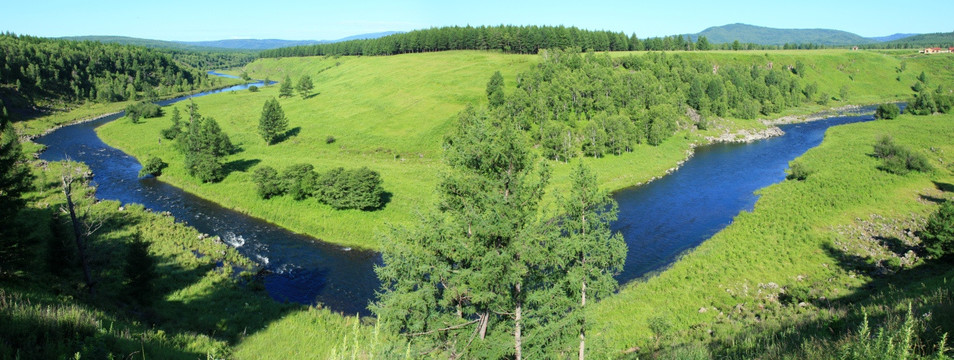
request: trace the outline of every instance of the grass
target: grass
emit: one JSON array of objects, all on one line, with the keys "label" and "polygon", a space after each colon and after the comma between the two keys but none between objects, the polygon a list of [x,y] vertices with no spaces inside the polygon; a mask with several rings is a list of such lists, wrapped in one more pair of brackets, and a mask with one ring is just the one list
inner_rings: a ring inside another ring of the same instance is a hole
[{"label": "grass", "polygon": [[[790,180],[764,188],[753,212],[740,213],[730,226],[713,236],[656,277],[628,284],[618,294],[599,303],[593,312],[595,346],[608,354],[620,354],[628,350],[650,355],[657,350],[653,340],[665,335],[654,334],[649,323],[662,320],[681,332],[668,335],[672,347],[711,347],[729,357],[831,357],[830,343],[811,339],[830,337],[831,330],[846,329],[847,318],[859,321],[861,309],[888,319],[902,310],[902,300],[913,301],[920,313],[942,313],[951,311],[950,281],[954,280],[954,270],[917,259],[917,240],[905,234],[907,229],[914,229],[943,198],[951,198],[954,146],[954,115],[923,117],[903,116],[896,120],[850,124],[829,129],[824,142],[794,161],[816,170],[803,181]],[[929,157],[937,169],[932,173],[911,173],[903,177],[879,170],[880,161],[872,156],[874,142],[883,134],[891,134],[897,142]],[[952,331],[949,314],[933,322],[938,331]],[[859,230],[866,227],[889,230],[879,235]],[[902,258],[912,249],[915,260]],[[896,219],[912,219],[900,226]],[[867,219],[894,219],[870,223]],[[882,272],[897,273],[884,278]]]},{"label": "grass", "polygon": [[[168,115],[136,125],[122,119],[97,129],[104,141],[141,159],[158,156],[171,165],[161,179],[207,199],[301,233],[306,233],[328,242],[373,249],[379,248],[377,234],[385,223],[404,224],[416,218],[415,213],[431,202],[441,169],[441,141],[452,128],[458,112],[468,105],[484,103],[486,82],[495,70],[502,71],[509,92],[516,86],[516,75],[537,63],[537,57],[476,51],[447,52],[375,57],[328,57],[259,59],[244,68],[253,77],[281,80],[288,74],[294,82],[303,74],[311,75],[317,87],[310,98],[293,97],[279,100],[290,121],[288,139],[268,147],[255,131],[264,100],[278,95],[278,85],[256,91],[213,95],[196,99],[201,114],[216,118],[242,151],[227,158],[230,174],[219,184],[202,184],[185,174],[181,158],[170,141],[159,142],[159,130],[169,126]],[[910,59],[900,82],[895,79],[899,58],[876,53],[841,50],[775,51],[678,53],[678,56],[699,57],[716,62],[780,66],[802,60],[811,70],[805,79],[819,83],[820,91],[837,95],[842,85],[851,83],[850,99],[825,105],[812,104],[785,114],[804,114],[848,103],[870,103],[902,99],[909,95],[907,78],[914,79],[920,69],[938,67],[931,58]],[[302,162],[313,164],[318,172],[340,166],[348,168],[366,166],[381,173],[385,190],[391,194],[390,202],[379,211],[334,210],[313,200],[297,202],[287,197],[261,201],[253,192],[250,171],[260,163],[279,168]],[[760,122],[723,118],[707,131],[684,130],[658,147],[640,146],[633,153],[586,160],[600,176],[600,183],[611,191],[639,184],[664,173],[685,159],[692,144],[705,143],[704,136],[718,134],[722,129],[765,128]],[[569,168],[558,164],[554,169],[554,192],[565,186]],[[330,135],[337,140],[332,144],[324,142]]]}]

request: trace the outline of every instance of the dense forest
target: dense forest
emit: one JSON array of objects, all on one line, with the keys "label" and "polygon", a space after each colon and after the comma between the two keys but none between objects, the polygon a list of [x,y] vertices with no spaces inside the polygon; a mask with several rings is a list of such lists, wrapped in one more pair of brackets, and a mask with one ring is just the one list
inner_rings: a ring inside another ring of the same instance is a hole
[{"label": "dense forest", "polygon": [[187,91],[207,86],[209,79],[203,71],[177,63],[169,54],[141,47],[85,41],[77,42],[3,33],[0,37],[0,48],[3,54],[0,58],[0,94],[11,108],[31,107],[50,101],[80,102],[85,100],[105,102],[154,98],[178,92]]},{"label": "dense forest", "polygon": [[798,71],[805,72],[803,64],[767,64],[748,66],[718,65],[673,54],[653,53],[647,55],[612,58],[606,53],[581,53],[577,50],[548,50],[542,53],[542,61],[536,68],[518,75],[518,90],[503,96],[498,73],[489,81],[487,92],[490,105],[499,117],[512,119],[542,146],[548,158],[564,161],[579,155],[597,157],[631,151],[636,144],[657,145],[670,136],[680,127],[697,126],[704,129],[709,116],[731,116],[747,119],[770,115],[809,101],[824,101],[830,95],[818,94],[817,83],[804,85]]}]

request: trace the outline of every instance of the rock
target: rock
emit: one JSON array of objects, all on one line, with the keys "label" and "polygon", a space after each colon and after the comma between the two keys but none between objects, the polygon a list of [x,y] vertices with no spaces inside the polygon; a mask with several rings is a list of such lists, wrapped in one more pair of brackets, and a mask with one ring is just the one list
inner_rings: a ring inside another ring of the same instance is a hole
[{"label": "rock", "polygon": [[809,304],[805,302],[799,302],[798,305],[800,307],[807,307]]},{"label": "rock", "polygon": [[703,313],[707,312],[707,311],[706,307],[701,307],[698,311],[699,313]]}]

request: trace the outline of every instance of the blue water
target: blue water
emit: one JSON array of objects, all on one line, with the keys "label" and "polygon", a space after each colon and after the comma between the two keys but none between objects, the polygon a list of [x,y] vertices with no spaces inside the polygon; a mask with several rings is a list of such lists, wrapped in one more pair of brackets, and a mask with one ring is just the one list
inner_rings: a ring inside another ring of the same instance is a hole
[{"label": "blue water", "polygon": [[[65,127],[36,140],[49,148],[40,155],[43,160],[57,161],[69,156],[72,160],[84,162],[92,169],[98,198],[140,204],[153,211],[169,211],[177,219],[207,234],[219,236],[246,256],[261,263],[271,272],[264,280],[267,293],[276,300],[310,304],[321,303],[330,309],[351,314],[368,314],[367,306],[379,284],[372,267],[381,262],[379,253],[344,248],[319,241],[307,235],[295,234],[271,224],[219,206],[152,178],[137,178],[141,165],[132,157],[103,143],[96,135],[94,128],[123,116],[119,114],[92,122]],[[757,199],[756,190],[783,180],[788,162],[821,142],[828,126],[871,120],[871,115],[848,115],[813,122],[782,126],[787,135],[747,144],[724,144],[698,147],[694,157],[673,173],[648,184],[619,191],[614,194],[620,209],[619,219],[612,228],[622,233],[629,247],[624,271],[616,277],[621,282],[627,282],[663,268],[684,252],[696,246],[729,224],[740,211],[751,211]],[[262,86],[261,81],[160,102],[166,105],[197,96],[247,89],[251,85]]]},{"label": "blue water", "polygon": [[[373,265],[380,262],[380,255],[371,251],[350,250],[319,241],[307,235],[296,234],[264,221],[222,207],[153,178],[138,178],[141,166],[135,158],[105,144],[99,139],[94,130],[98,126],[122,117],[121,113],[91,122],[64,127],[34,141],[47,146],[40,159],[50,161],[64,160],[68,156],[71,160],[86,163],[94,174],[92,181],[98,198],[126,203],[139,203],[156,212],[168,211],[177,219],[207,234],[219,236],[244,255],[264,265],[272,273],[264,277],[265,288],[269,295],[276,300],[310,304],[322,303],[326,307],[349,314],[370,314],[366,308],[379,283],[373,271]],[[250,85],[262,86],[261,81],[159,102],[163,106],[194,97],[229,91],[246,90]],[[158,138],[143,141],[159,141]]]},{"label": "blue water", "polygon": [[734,217],[742,211],[751,211],[758,198],[754,191],[784,180],[789,162],[821,143],[828,127],[849,123],[873,120],[872,114],[834,117],[818,121],[780,126],[786,135],[744,144],[716,144],[697,148],[694,156],[674,173],[644,185],[619,191],[613,195],[619,205],[619,218],[612,228],[622,233],[629,247],[624,271],[616,277],[622,284],[663,268],[674,261],[680,254],[698,245],[731,223]]}]

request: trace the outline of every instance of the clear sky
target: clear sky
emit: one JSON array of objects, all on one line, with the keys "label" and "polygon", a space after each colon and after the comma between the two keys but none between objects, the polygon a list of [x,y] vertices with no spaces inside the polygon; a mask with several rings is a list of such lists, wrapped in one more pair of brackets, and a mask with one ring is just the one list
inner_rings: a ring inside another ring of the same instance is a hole
[{"label": "clear sky", "polygon": [[905,33],[954,32],[954,0],[865,1],[813,0],[781,1],[698,1],[680,0],[640,1],[560,1],[482,0],[462,2],[456,1],[408,1],[388,0],[354,1],[237,0],[212,2],[171,0],[163,2],[128,0],[2,0],[0,6],[0,30],[37,36],[116,35],[155,39],[188,41],[255,38],[330,40],[358,34],[386,31],[404,31],[449,25],[562,25],[594,30],[622,31],[627,34],[636,33],[639,38],[699,32],[711,26],[739,23],[779,28],[822,28],[844,30],[868,37]]}]

